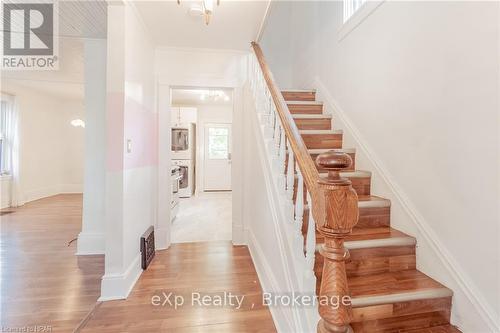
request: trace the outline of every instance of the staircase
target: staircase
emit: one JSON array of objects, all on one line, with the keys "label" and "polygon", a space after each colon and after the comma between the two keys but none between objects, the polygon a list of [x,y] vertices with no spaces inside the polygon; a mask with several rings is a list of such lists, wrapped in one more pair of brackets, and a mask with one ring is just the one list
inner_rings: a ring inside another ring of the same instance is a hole
[{"label": "staircase", "polygon": [[[351,234],[346,239],[345,246],[351,255],[346,265],[348,284],[352,296],[353,318],[351,326],[355,332],[460,332],[449,324],[451,307],[452,291],[416,269],[416,239],[392,228],[390,224],[390,200],[372,195],[370,186],[372,174],[368,171],[354,170],[354,162],[349,171],[341,172],[341,176],[349,179],[358,195],[359,219]],[[342,148],[342,132],[332,130],[332,115],[324,114],[322,103],[316,101],[314,90],[289,90],[281,92],[313,160],[320,154],[330,150],[335,150],[348,153],[355,162],[355,150]],[[317,292],[319,293],[322,276],[323,256],[316,252],[314,269],[317,280]],[[316,231],[317,248],[321,248],[323,237]],[[305,218],[303,227],[304,235],[309,221]],[[310,216],[306,205],[304,216]],[[319,169],[320,175],[326,175],[326,171]]]},{"label": "staircase", "polygon": [[343,132],[333,128],[334,118],[324,112],[323,104],[316,100],[315,90],[279,90],[266,63],[260,47],[253,42],[255,57],[251,59],[250,79],[262,132],[268,146],[268,153],[273,161],[273,171],[277,176],[276,188],[282,193],[284,211],[289,220],[294,246],[300,249],[294,252],[296,265],[310,271],[310,275],[300,287],[306,293],[309,288],[320,296],[350,297],[350,302],[336,307],[319,304],[318,308],[321,319],[316,330],[324,333],[359,332],[412,332],[429,333],[460,332],[449,323],[453,292],[416,269],[416,239],[391,227],[391,200],[373,195],[371,191],[371,171],[356,170],[356,150],[343,147]]}]

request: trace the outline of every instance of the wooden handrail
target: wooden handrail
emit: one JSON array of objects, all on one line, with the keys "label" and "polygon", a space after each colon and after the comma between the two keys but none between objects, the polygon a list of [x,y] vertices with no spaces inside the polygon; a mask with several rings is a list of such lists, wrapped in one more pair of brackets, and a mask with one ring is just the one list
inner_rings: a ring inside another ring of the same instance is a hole
[{"label": "wooden handrail", "polygon": [[[324,262],[320,293],[320,297],[330,300],[337,299],[341,301],[334,304],[320,302],[319,311],[321,319],[316,330],[321,333],[339,333],[351,331],[349,324],[352,319],[352,311],[346,273],[345,262],[349,257],[349,253],[344,246],[344,241],[358,221],[359,214],[358,207],[358,197],[349,180],[340,177],[339,172],[351,166],[352,160],[348,154],[331,151],[318,156],[315,164],[306,146],[284,99],[265,60],[262,50],[257,43],[252,42],[252,46],[274,104],[286,137],[290,146],[307,188],[311,196],[309,206],[316,224],[316,228],[325,239],[324,243],[320,252],[324,258]],[[316,164],[329,172],[327,177],[320,177]]]},{"label": "wooden handrail", "polygon": [[258,43],[252,42],[252,46],[266,82],[282,124],[287,138],[293,151],[295,158],[304,178],[304,181],[314,200],[315,200],[315,190],[320,179],[319,173],[313,161],[303,140],[284,99],[265,60],[263,53]]}]

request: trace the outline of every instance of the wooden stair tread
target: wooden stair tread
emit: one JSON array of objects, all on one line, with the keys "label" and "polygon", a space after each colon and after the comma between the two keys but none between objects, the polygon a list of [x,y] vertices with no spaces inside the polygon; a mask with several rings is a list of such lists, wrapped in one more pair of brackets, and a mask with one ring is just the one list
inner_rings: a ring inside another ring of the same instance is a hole
[{"label": "wooden stair tread", "polygon": [[329,114],[304,114],[296,113],[298,114],[293,114],[292,117],[294,119],[331,119],[333,115]]},{"label": "wooden stair tread", "polygon": [[363,207],[390,207],[390,200],[382,197],[371,195],[359,195],[358,198],[358,205],[360,208]]},{"label": "wooden stair tread", "polygon": [[[359,195],[358,198],[358,206],[361,210],[363,208],[384,207],[390,207],[391,203],[389,199],[384,198],[372,195]],[[308,212],[309,208],[307,204],[304,205],[304,210]]]},{"label": "wooden stair tread", "polygon": [[407,271],[388,272],[370,275],[351,277],[347,279],[353,300],[353,307],[367,306],[377,304],[381,304],[406,301],[410,299],[422,299],[452,297],[452,291],[423,273],[417,270],[405,270]]},{"label": "wooden stair tread", "polygon": [[[371,173],[370,171],[362,170],[354,170],[350,171],[341,171],[340,173],[341,177],[350,178],[367,178],[371,177]],[[325,171],[320,171],[320,176],[327,176],[328,173]],[[293,177],[297,178],[297,174]]]},{"label": "wooden stair tread", "polygon": [[293,101],[294,100],[290,101],[290,100],[285,102],[287,103],[285,104],[290,105],[323,105],[323,102],[319,101],[301,101],[303,100]]},{"label": "wooden stair tread", "polygon": [[[390,227],[380,227],[378,228],[354,228],[352,233],[346,238],[346,246],[348,249],[352,248],[369,247],[373,247],[359,243],[365,241],[385,240],[386,245],[382,242],[374,243],[374,245],[381,246],[396,246],[398,240],[405,246],[417,244],[415,238]],[[323,243],[323,238],[317,231],[316,234],[317,244]]]},{"label": "wooden stair tread", "polygon": [[438,326],[429,328],[419,329],[408,331],[405,332],[407,333],[461,333],[461,331],[455,327],[451,325],[441,325],[443,326]]},{"label": "wooden stair tread", "polygon": [[308,93],[315,93],[316,91],[316,89],[296,89],[289,88],[281,90],[282,93],[301,93],[299,92]]},{"label": "wooden stair tread", "polygon": [[326,135],[335,134],[343,134],[343,131],[341,130],[299,130],[299,133],[303,135],[323,135],[328,134]]}]

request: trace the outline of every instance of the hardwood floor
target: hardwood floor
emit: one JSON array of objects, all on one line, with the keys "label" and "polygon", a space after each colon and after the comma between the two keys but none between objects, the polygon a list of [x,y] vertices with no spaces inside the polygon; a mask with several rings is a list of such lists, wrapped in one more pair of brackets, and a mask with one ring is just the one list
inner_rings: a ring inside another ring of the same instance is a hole
[{"label": "hardwood floor", "polygon": [[[254,266],[246,246],[232,246],[230,241],[173,244],[168,250],[157,253],[148,270],[144,272],[127,300],[104,302],[93,314],[81,332],[187,332],[276,332],[269,309],[262,305],[262,292]],[[244,298],[239,308],[235,299],[232,304],[220,307],[216,305],[200,306],[197,293],[202,296],[209,295],[215,302],[217,296],[224,297],[224,292]],[[177,296],[180,304],[181,296],[184,303],[175,308],[174,296]],[[166,302],[166,296],[172,293],[170,303]]]},{"label": "hardwood floor", "polygon": [[1,233],[0,253],[1,271],[1,328],[15,328],[41,326],[52,326],[52,332],[72,332],[93,306],[100,294],[100,284],[104,269],[104,256],[75,257],[76,247],[75,241],[68,247],[68,243],[80,233],[81,223],[82,195],[59,195],[29,203],[17,209],[5,209],[0,219]]},{"label": "hardwood floor", "polygon": [[[1,222],[1,328],[19,328],[39,326],[49,326],[52,332],[72,332],[78,327],[79,332],[255,332],[263,333],[276,332],[269,309],[262,305],[262,291],[247,246],[232,246],[231,241],[175,244],[168,250],[158,252],[148,270],[142,275],[127,300],[96,303],[100,293],[100,284],[104,269],[104,256],[75,256],[76,243],[67,244],[79,234],[81,223],[82,195],[59,195],[29,203],[20,208],[3,210]],[[177,308],[152,304],[152,297],[157,295],[161,303],[166,300],[163,292],[183,296],[186,303]],[[231,303],[224,306],[199,306],[198,296],[210,295],[215,303],[225,292],[232,294]],[[233,296],[245,296],[240,307]]]}]

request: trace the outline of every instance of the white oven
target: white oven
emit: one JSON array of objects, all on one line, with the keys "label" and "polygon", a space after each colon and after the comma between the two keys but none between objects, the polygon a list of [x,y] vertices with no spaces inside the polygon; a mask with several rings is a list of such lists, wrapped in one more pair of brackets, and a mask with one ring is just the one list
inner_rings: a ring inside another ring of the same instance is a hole
[{"label": "white oven", "polygon": [[185,198],[190,197],[193,195],[195,187],[194,172],[194,164],[192,160],[172,160],[172,165],[180,167],[179,191],[179,198]]}]

